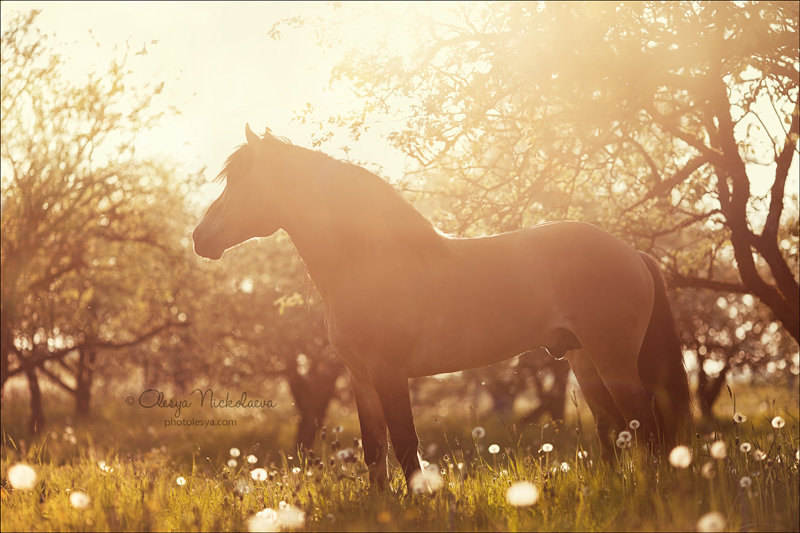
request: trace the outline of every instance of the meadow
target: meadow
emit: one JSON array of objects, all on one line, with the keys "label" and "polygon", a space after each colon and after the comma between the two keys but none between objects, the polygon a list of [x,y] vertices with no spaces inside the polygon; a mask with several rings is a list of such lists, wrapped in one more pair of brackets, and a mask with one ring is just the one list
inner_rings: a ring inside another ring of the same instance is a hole
[{"label": "meadow", "polygon": [[[798,414],[796,389],[764,387],[737,387],[717,403],[717,418],[668,459],[655,461],[620,441],[618,464],[610,465],[599,460],[590,415],[581,404],[566,420],[518,427],[485,417],[475,420],[418,416],[424,460],[433,492],[408,493],[398,467],[392,473],[392,493],[370,490],[358,440],[358,424],[354,413],[340,419],[333,413],[313,451],[304,457],[282,451],[291,449],[292,418],[289,410],[277,411],[264,420],[239,416],[234,428],[162,428],[163,413],[107,405],[92,421],[74,422],[66,412],[60,423],[56,412],[45,436],[31,440],[24,437],[24,412],[9,408],[18,404],[13,397],[4,399],[2,449],[2,531],[232,531],[236,530],[385,531],[798,531]],[[630,442],[641,437],[630,428]],[[20,462],[31,467],[12,470]]]}]

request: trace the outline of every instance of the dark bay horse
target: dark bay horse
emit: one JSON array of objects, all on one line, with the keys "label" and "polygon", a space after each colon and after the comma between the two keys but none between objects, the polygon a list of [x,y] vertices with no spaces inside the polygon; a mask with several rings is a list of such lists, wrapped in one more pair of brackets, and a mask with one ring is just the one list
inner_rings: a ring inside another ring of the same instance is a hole
[{"label": "dark bay horse", "polygon": [[485,238],[455,239],[442,235],[386,182],[365,169],[292,144],[266,133],[262,139],[246,127],[246,142],[229,157],[220,176],[227,181],[224,191],[210,206],[192,234],[196,254],[218,260],[225,250],[254,237],[269,236],[282,227],[291,237],[324,301],[330,342],[349,370],[360,422],[364,452],[372,484],[387,484],[387,428],[407,481],[421,468],[407,379],[483,366],[543,346],[555,357],[567,357],[595,419],[604,457],[613,456],[612,432],[624,429],[632,418],[639,421],[644,434],[666,446],[683,439],[690,417],[690,397],[680,346],[661,273],[653,259],[587,222],[555,222]]}]

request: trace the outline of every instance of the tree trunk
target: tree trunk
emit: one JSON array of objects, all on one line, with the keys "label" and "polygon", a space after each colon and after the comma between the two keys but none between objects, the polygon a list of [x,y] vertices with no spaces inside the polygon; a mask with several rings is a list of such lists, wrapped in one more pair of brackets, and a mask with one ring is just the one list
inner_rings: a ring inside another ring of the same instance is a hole
[{"label": "tree trunk", "polygon": [[45,423],[41,391],[39,385],[35,367],[26,367],[25,371],[28,381],[30,396],[30,422],[29,429],[32,434],[37,434],[43,430]]},{"label": "tree trunk", "polygon": [[91,390],[93,378],[93,370],[96,357],[96,351],[81,349],[79,353],[75,392],[76,408],[76,415],[80,417],[87,417],[90,413]]},{"label": "tree trunk", "polygon": [[339,375],[340,368],[337,364],[318,363],[305,375],[294,373],[290,376],[288,382],[300,416],[296,437],[296,444],[299,449],[311,449],[318,430],[321,426],[328,406],[335,392],[335,382]]},{"label": "tree trunk", "polygon": [[713,421],[713,406],[719,396],[723,386],[726,384],[726,377],[731,367],[727,360],[725,365],[717,377],[711,377],[706,374],[702,367],[702,363],[705,358],[698,357],[699,364],[697,397],[702,419],[706,421]]}]

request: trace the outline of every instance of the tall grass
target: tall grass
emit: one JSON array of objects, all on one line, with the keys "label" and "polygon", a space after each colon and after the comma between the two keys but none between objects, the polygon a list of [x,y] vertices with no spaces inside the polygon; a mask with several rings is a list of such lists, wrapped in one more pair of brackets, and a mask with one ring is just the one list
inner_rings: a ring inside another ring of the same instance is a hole
[{"label": "tall grass", "polygon": [[[733,423],[733,395],[715,425],[686,442],[692,458],[688,468],[676,468],[667,460],[655,460],[635,447],[618,449],[618,462],[602,463],[590,436],[579,430],[579,423],[534,425],[521,429],[486,420],[484,436],[456,420],[420,425],[424,454],[431,477],[441,476],[443,484],[433,493],[409,494],[398,468],[393,471],[391,492],[371,491],[357,438],[355,418],[343,420],[343,432],[326,427],[325,438],[307,457],[284,453],[274,444],[287,421],[240,423],[234,429],[222,431],[172,431],[156,429],[139,413],[117,412],[100,423],[54,427],[43,437],[27,444],[4,419],[2,447],[2,530],[127,531],[227,531],[281,524],[253,518],[266,507],[275,510],[258,516],[276,518],[303,518],[297,529],[319,531],[496,530],[519,531],[698,530],[797,531],[800,527],[798,508],[798,407],[792,398],[770,404],[767,412],[748,411],[749,399],[736,406],[748,419],[743,423]],[[534,504],[515,508],[507,500],[508,487],[520,480],[531,481],[539,495]],[[36,485],[30,490],[13,489],[8,478],[9,467],[20,462],[31,465],[37,473]],[[91,501],[82,509],[70,504],[70,492],[83,491]],[[786,422],[781,428],[773,427],[771,419],[779,414]],[[264,481],[253,479],[254,468],[265,469]],[[241,452],[235,459],[229,450],[235,445]]]}]

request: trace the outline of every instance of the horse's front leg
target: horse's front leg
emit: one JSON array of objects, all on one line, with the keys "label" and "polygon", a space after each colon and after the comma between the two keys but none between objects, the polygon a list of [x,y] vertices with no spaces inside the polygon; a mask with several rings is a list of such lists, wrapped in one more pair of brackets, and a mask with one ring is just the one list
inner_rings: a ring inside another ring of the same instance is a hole
[{"label": "horse's front leg", "polygon": [[351,371],[351,381],[357,408],[361,430],[364,458],[369,471],[370,485],[383,490],[388,488],[388,465],[387,461],[388,449],[387,428],[379,397],[373,384],[368,378]]},{"label": "horse's front leg", "polygon": [[421,471],[421,458],[418,451],[419,441],[415,430],[408,386],[408,380],[405,376],[396,374],[392,375],[390,371],[384,371],[379,375],[372,375],[373,382],[381,403],[397,459],[403,469],[407,485],[415,473]]}]

